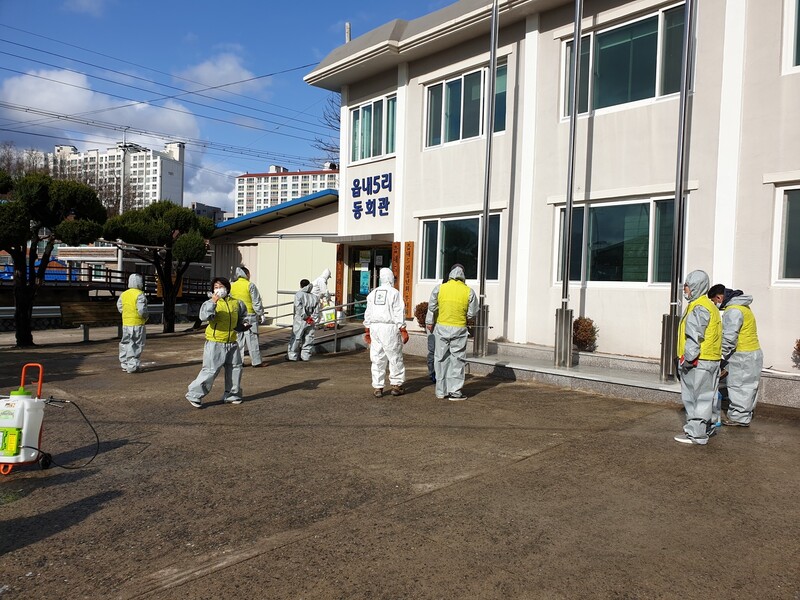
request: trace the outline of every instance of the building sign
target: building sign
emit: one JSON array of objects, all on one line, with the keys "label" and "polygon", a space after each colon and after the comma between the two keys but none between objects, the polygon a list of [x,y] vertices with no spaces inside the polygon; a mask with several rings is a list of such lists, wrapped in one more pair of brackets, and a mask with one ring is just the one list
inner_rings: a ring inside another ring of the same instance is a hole
[{"label": "building sign", "polygon": [[391,195],[393,174],[389,172],[360,178],[353,178],[351,187],[352,203],[352,212],[355,220],[359,220],[363,217],[388,217],[390,213]]},{"label": "building sign", "polygon": [[414,311],[412,299],[413,272],[414,256],[414,241],[407,241],[404,245],[403,278],[403,298],[405,306],[405,315],[406,319],[412,319],[414,316]]},{"label": "building sign", "polygon": [[103,246],[101,247],[91,246],[71,247],[65,246],[57,247],[57,258],[61,260],[78,262],[87,261],[94,261],[109,262],[117,260],[117,248],[113,246]]}]

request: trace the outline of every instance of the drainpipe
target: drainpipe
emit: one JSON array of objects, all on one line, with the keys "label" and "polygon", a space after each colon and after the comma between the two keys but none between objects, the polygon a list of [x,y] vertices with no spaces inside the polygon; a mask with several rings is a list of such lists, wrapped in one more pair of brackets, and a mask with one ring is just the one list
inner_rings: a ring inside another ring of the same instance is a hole
[{"label": "drainpipe", "polygon": [[490,58],[487,78],[484,119],[484,126],[486,134],[486,143],[483,210],[481,224],[481,236],[479,286],[479,311],[477,316],[473,349],[473,355],[480,357],[486,356],[488,347],[489,307],[486,301],[486,285],[489,227],[490,189],[491,185],[491,165],[495,104],[497,60],[497,44],[499,25],[499,0],[494,0],[491,15]]},{"label": "drainpipe", "polygon": [[571,247],[573,204],[574,170],[576,147],[575,143],[578,107],[579,63],[581,49],[583,0],[576,0],[575,5],[573,48],[570,64],[570,77],[572,84],[570,99],[571,104],[569,138],[566,201],[564,220],[562,228],[562,297],[561,308],[556,310],[555,329],[554,366],[571,368],[572,364],[572,310],[568,308],[569,298],[569,276],[571,257]]},{"label": "drainpipe", "polygon": [[684,30],[680,95],[677,148],[675,198],[674,206],[673,243],[669,313],[662,316],[662,336],[660,374],[661,381],[673,381],[676,376],[677,329],[681,317],[683,272],[685,236],[686,188],[686,158],[689,133],[687,124],[690,109],[689,102],[689,95],[691,88],[694,28],[694,0],[686,0],[684,18]]}]

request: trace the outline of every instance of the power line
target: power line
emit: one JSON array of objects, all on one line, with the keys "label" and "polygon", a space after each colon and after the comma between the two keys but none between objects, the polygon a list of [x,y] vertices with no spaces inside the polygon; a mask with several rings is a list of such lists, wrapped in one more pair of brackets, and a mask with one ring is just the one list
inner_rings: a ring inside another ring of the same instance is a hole
[{"label": "power line", "polygon": [[[109,97],[123,99],[131,104],[81,113],[87,115],[143,104],[214,121],[263,132],[258,138],[259,140],[271,133],[312,143],[316,141],[304,137],[281,132],[276,130],[284,127],[319,134],[287,123],[273,122],[275,128],[266,129],[252,125],[152,104],[159,101],[189,95],[195,95],[241,108],[245,110],[263,113],[281,119],[293,119],[297,122],[316,126],[309,122],[297,119],[297,115],[308,114],[309,110],[319,102],[315,102],[299,111],[296,107],[290,108],[232,91],[225,88],[252,81],[314,66],[315,62],[270,74],[257,76],[216,86],[210,86],[195,90],[187,90],[136,75],[64,55],[55,55],[61,58],[79,63],[127,78],[145,81],[159,87],[175,90],[181,93],[147,101],[139,101],[110,93],[96,92]],[[179,140],[203,150],[206,155],[224,156],[210,152],[215,150],[247,160],[267,160],[279,162],[285,161],[312,166],[318,166],[319,156],[305,157],[253,150],[252,147],[237,146],[206,140],[185,139]],[[19,28],[0,23],[2,27],[41,39],[46,40],[124,64],[196,85],[204,84],[186,77],[166,72],[147,66]],[[295,116],[284,115],[225,100],[219,97],[204,94],[200,92],[215,90],[228,95],[243,98],[255,103],[271,106],[290,112]],[[37,123],[42,123],[48,120],[63,121],[71,121],[91,127],[102,127],[119,131],[127,128],[121,125],[105,124],[101,126],[99,121],[90,120],[70,119],[66,115],[55,113],[37,113],[48,116]],[[175,141],[175,136],[162,133],[140,130],[139,136]],[[7,43],[53,56],[53,53],[24,44],[7,40],[1,40]],[[241,118],[269,123],[270,121],[252,115],[225,110]],[[54,68],[69,70],[84,76],[105,80],[105,78],[76,70],[53,65]],[[157,95],[155,90],[140,88],[112,80],[106,80],[113,84],[122,85]],[[55,83],[95,92],[94,90],[56,80]],[[224,109],[184,99],[183,101],[216,110]],[[24,107],[24,111],[36,114],[32,107]],[[6,70],[28,76],[32,75],[5,68]],[[328,135],[324,124],[320,129],[326,132],[321,135]],[[23,56],[21,60],[35,60]],[[24,135],[35,135],[19,131]],[[29,126],[38,122],[30,121]],[[18,127],[24,126],[18,122]],[[21,107],[14,107],[15,111]],[[49,79],[36,76],[40,79]]]},{"label": "power line", "polygon": [[[173,78],[199,85],[204,85],[203,83],[183,77],[165,72],[160,70],[106,54],[70,43],[15,27],[9,25],[4,23],[0,23],[0,27],[3,27],[73,48],[122,63],[163,75],[167,77]],[[297,111],[293,108],[283,106],[256,98],[251,97],[228,90],[221,90],[225,93],[255,101],[267,105],[273,106],[299,114],[303,114],[303,111]],[[314,66],[313,63],[307,66]]]},{"label": "power line", "polygon": [[[215,101],[283,119],[292,119],[297,122],[317,127],[320,123],[314,123],[238,103],[220,99],[200,92],[208,90],[219,90],[220,86],[213,86],[198,90],[188,90],[167,84],[155,82],[149,79],[132,74],[110,69],[93,63],[43,50],[19,43],[0,38],[0,42],[2,42],[89,66],[128,78],[154,84],[161,87],[181,92],[181,94],[153,99],[147,103],[155,102],[164,99],[176,98],[183,95],[195,95]],[[27,61],[71,72],[110,83],[150,93],[157,94],[158,92],[73,69],[0,50],[0,53]],[[222,84],[226,87],[252,81],[253,77],[243,80]],[[194,104],[208,108],[224,111],[222,109],[185,99],[185,102]],[[275,74],[281,74],[305,68],[312,65],[302,65]],[[314,132],[285,123],[277,123],[283,125],[303,131]],[[97,112],[113,110],[121,107],[111,107]],[[232,111],[225,111],[242,116],[253,117]],[[258,76],[258,78],[266,77],[271,75]]]},{"label": "power line", "polygon": [[[130,106],[142,104],[148,105],[165,110],[202,118],[222,123],[274,134],[292,138],[307,142],[312,142],[315,140],[278,131],[273,129],[269,129],[223,119],[170,107],[153,104],[147,101],[142,101],[129,98],[108,92],[101,92],[88,87],[60,81],[53,79],[0,66],[0,69],[7,71],[16,73],[21,75],[80,89],[131,102]],[[245,118],[253,118],[246,115],[239,115]],[[169,97],[165,97],[158,100],[169,99]],[[126,106],[121,106],[114,109],[124,108]]]},{"label": "power line", "polygon": [[[92,78],[144,92],[156,94],[156,92],[133,85],[115,81],[102,77],[86,73],[57,65],[23,57],[10,53],[1,50],[0,53],[18,58],[22,58],[26,60]],[[269,121],[241,113],[221,108],[211,106],[183,98],[182,102],[188,103],[223,112],[228,113],[245,118],[259,120],[269,124]],[[158,108],[173,110],[168,107],[161,106],[153,103],[165,100],[174,99],[186,94],[195,93],[193,92],[183,92],[183,93],[170,96],[163,96],[149,100],[141,100],[141,101],[130,99],[136,104],[146,104]],[[47,78],[29,73],[24,73],[25,76],[41,78],[46,80],[53,81],[66,85],[73,86],[92,91],[95,93],[126,99],[126,98],[98,90]],[[117,110],[132,105],[123,105],[78,114],[82,115],[95,114],[112,110]],[[284,126],[308,133],[320,135],[320,132],[285,124],[275,123],[278,126]],[[223,85],[234,85],[238,82],[236,82]],[[204,115],[197,115],[203,117]],[[38,123],[31,123],[34,125]]]},{"label": "power line", "polygon": [[[49,111],[16,105],[0,101],[0,107],[43,115],[50,120],[60,120],[72,122],[97,128],[118,131],[127,130],[128,132],[153,139],[164,140],[168,142],[178,141],[204,149],[213,149],[238,155],[268,160],[289,161],[307,163],[313,161],[312,157],[261,151],[247,147],[186,137],[177,138],[173,135],[98,121],[82,119]],[[38,135],[34,133],[21,131],[7,127],[1,127],[0,131],[18,132],[27,135]],[[55,127],[44,125],[39,125],[44,128],[57,129]],[[81,140],[85,142],[100,143],[90,140]],[[72,132],[79,134],[85,134],[85,132]],[[112,138],[107,138],[112,141],[117,141]]]}]

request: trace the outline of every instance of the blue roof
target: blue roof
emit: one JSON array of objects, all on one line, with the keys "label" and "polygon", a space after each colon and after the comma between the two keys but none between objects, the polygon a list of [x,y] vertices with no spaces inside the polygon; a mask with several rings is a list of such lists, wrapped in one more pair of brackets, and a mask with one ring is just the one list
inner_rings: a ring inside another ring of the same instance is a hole
[{"label": "blue roof", "polygon": [[247,214],[217,224],[214,235],[219,235],[239,231],[280,218],[330,204],[338,201],[338,191],[333,189],[327,189],[271,207]]}]

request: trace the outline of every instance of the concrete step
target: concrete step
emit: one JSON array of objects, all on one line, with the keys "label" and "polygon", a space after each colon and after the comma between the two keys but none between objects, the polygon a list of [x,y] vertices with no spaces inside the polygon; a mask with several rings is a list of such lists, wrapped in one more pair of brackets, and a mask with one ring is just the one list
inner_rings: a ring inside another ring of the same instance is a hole
[{"label": "concrete step", "polygon": [[[516,380],[533,380],[570,389],[595,392],[611,396],[649,402],[667,402],[680,403],[680,382],[661,382],[660,377],[660,365],[658,359],[583,352],[573,352],[573,364],[571,368],[553,366],[553,347],[529,344],[517,344],[506,342],[488,342],[489,354],[485,357],[472,357],[472,343],[468,345],[467,367],[470,373]],[[766,369],[762,374],[759,402],[763,403],[800,409],[800,374],[775,372]],[[411,338],[405,349],[407,353],[423,356],[427,354],[427,341],[424,332],[412,332]]]}]

